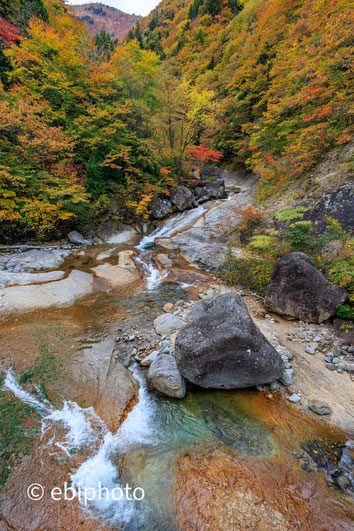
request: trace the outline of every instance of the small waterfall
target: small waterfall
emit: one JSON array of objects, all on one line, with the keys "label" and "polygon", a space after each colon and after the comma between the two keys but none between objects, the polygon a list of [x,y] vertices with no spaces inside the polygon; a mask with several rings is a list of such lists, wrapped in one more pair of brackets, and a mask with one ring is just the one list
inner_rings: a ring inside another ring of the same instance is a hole
[{"label": "small waterfall", "polygon": [[186,228],[202,215],[205,210],[205,206],[201,205],[196,208],[183,212],[175,216],[168,219],[167,221],[163,223],[154,231],[151,234],[144,237],[136,248],[141,251],[147,250],[150,246],[154,244],[156,238],[166,237],[170,237],[174,233]]},{"label": "small waterfall", "polygon": [[145,274],[148,291],[153,291],[157,289],[166,276],[166,272],[161,272],[154,264],[151,255],[148,251],[154,244],[156,238],[165,237],[169,237],[176,232],[186,228],[202,215],[205,210],[204,206],[200,205],[198,207],[188,211],[183,212],[169,219],[163,223],[149,235],[145,236],[136,248],[141,252],[140,256],[136,259],[143,267]]},{"label": "small waterfall", "polygon": [[11,367],[7,373],[2,389],[11,391],[13,394],[23,402],[34,408],[43,416],[50,413],[55,410],[49,402],[45,400],[41,401],[35,398],[27,392],[17,383],[14,371]]},{"label": "small waterfall", "polygon": [[[83,463],[75,473],[71,475],[72,486],[77,489],[92,489],[96,492],[106,489],[110,492],[117,488],[123,488],[116,466],[112,462],[113,456],[118,453],[124,454],[129,448],[141,444],[157,444],[159,437],[152,428],[152,421],[155,409],[153,399],[148,392],[144,381],[139,374],[136,365],[131,368],[134,376],[140,383],[138,403],[128,415],[115,435],[109,432],[105,436],[97,452]],[[119,500],[107,499],[107,497],[91,500],[90,505],[98,515],[112,522],[116,522],[125,525],[134,520],[134,529],[138,527],[138,522],[144,520],[147,509],[146,503],[139,501],[129,501],[124,496]]]},{"label": "small waterfall", "polygon": [[42,427],[41,425],[42,436],[57,425],[63,427],[67,432],[64,437],[59,440],[55,436],[50,439],[49,445],[54,445],[70,456],[70,450],[79,449],[97,440],[98,432],[103,433],[108,431],[102,420],[96,414],[92,408],[82,409],[77,403],[69,401],[64,401],[62,409],[55,409],[49,401],[44,399],[39,400],[23,389],[17,382],[13,369],[9,369],[2,389],[10,391],[23,402],[36,409],[42,418]]},{"label": "small waterfall", "polygon": [[155,266],[152,260],[150,253],[145,253],[139,256],[141,257],[136,257],[135,260],[142,265],[144,272],[146,280],[146,285],[147,291],[153,291],[157,289],[166,275],[166,273],[161,273],[159,269]]},{"label": "small waterfall", "polygon": [[[54,433],[45,449],[54,444],[70,457],[72,449],[88,448],[95,445],[99,436],[101,440],[98,450],[85,461],[71,477],[72,485],[84,507],[93,509],[97,516],[124,525],[134,522],[134,527],[145,520],[148,509],[146,502],[128,499],[124,496],[119,500],[105,496],[106,488],[110,494],[115,488],[125,489],[120,480],[118,471],[113,462],[113,456],[118,452],[124,454],[130,447],[142,444],[157,444],[159,436],[152,427],[152,421],[155,410],[154,401],[147,389],[144,381],[135,364],[132,368],[133,375],[140,383],[138,402],[122,424],[117,433],[113,435],[92,408],[81,409],[75,402],[65,401],[62,409],[56,409],[46,400],[39,400],[23,389],[16,381],[15,374],[11,368],[8,372],[4,383],[3,390],[9,390],[19,399],[37,410],[42,417],[42,435],[57,425],[68,431],[60,441]],[[83,494],[92,488],[95,493],[103,492],[103,495],[84,503]]]}]

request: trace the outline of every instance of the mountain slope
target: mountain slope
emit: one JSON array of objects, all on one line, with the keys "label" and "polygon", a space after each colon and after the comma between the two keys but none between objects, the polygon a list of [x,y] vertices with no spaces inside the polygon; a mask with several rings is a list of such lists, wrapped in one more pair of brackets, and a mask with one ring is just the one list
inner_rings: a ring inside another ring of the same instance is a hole
[{"label": "mountain slope", "polygon": [[272,195],[293,180],[307,173],[333,148],[343,146],[351,138],[350,89],[352,78],[351,59],[353,51],[351,35],[353,22],[352,2],[344,0],[191,0],[163,0],[153,12],[129,32],[129,38],[136,38],[144,48],[156,51],[167,63],[170,72],[185,77],[201,89],[213,89],[219,104],[219,125],[211,134],[215,147],[222,151],[227,160],[254,170],[262,176],[260,195],[264,198]]},{"label": "mountain slope", "polygon": [[137,15],[130,15],[110,6],[99,3],[89,3],[91,4],[74,5],[73,8],[77,17],[86,24],[89,33],[93,36],[100,32],[101,28],[102,28],[114,38],[121,42],[126,36],[130,28],[139,21],[141,17]]}]

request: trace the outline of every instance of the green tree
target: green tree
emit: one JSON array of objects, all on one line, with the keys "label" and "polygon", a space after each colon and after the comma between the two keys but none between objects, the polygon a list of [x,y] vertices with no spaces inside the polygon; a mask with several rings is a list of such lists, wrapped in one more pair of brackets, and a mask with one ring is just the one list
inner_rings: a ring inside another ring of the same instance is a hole
[{"label": "green tree", "polygon": [[49,18],[48,13],[46,9],[42,0],[20,0],[19,7],[18,21],[18,25],[24,29],[28,26],[30,22],[33,17],[37,18],[47,23],[49,22]]},{"label": "green tree", "polygon": [[98,54],[100,58],[104,60],[108,60],[114,50],[118,40],[113,40],[110,35],[106,32],[104,28],[101,28],[100,33],[96,34],[93,41],[97,49]]}]

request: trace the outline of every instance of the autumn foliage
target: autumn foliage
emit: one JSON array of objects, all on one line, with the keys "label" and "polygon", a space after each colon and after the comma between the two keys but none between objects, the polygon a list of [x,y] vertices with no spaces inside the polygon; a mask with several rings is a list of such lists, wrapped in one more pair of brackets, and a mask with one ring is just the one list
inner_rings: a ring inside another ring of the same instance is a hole
[{"label": "autumn foliage", "polygon": [[279,193],[291,182],[305,175],[333,148],[341,149],[352,137],[352,110],[350,95],[352,79],[352,4],[346,0],[165,0],[130,32],[126,43],[117,45],[105,32],[93,39],[63,0],[6,0],[0,7],[0,227],[3,239],[60,236],[72,227],[121,217],[127,210],[137,218],[148,218],[151,198],[157,194],[167,198],[178,180],[187,176],[192,162],[199,166],[222,163],[242,167],[259,174],[259,198],[263,199]]}]

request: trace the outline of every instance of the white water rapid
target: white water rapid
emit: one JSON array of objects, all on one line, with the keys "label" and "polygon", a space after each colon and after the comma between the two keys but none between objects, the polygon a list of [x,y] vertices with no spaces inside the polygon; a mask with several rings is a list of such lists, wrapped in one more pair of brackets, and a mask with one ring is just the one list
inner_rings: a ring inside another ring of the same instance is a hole
[{"label": "white water rapid", "polygon": [[[134,519],[133,529],[145,520],[147,508],[146,503],[123,496],[120,500],[114,499],[109,495],[113,490],[119,488],[124,489],[124,485],[121,484],[117,468],[113,462],[114,455],[123,454],[130,448],[140,444],[157,444],[159,438],[158,433],[154,431],[152,420],[155,408],[153,399],[147,390],[143,379],[137,370],[137,366],[132,366],[133,376],[138,380],[140,385],[138,402],[128,415],[115,435],[110,432],[104,423],[92,408],[83,409],[74,402],[68,401],[64,402],[62,409],[55,409],[50,402],[44,399],[39,400],[23,389],[17,382],[13,370],[9,369],[2,389],[10,391],[23,402],[36,409],[42,417],[42,436],[50,430],[50,442],[44,447],[52,455],[49,446],[61,449],[70,458],[72,450],[77,450],[84,447],[92,451],[75,473],[71,475],[72,486],[76,490],[77,496],[84,509],[92,515],[109,521],[113,524],[128,525]],[[84,499],[84,493],[91,489],[95,494],[95,498],[89,501]],[[55,425],[65,429],[65,435],[55,432]],[[99,438],[100,442],[97,450],[97,442]],[[100,491],[104,494],[98,497]],[[104,496],[107,491],[109,496]]]},{"label": "white water rapid", "polygon": [[187,228],[203,214],[205,210],[204,206],[201,205],[196,208],[181,213],[172,217],[162,224],[150,234],[142,238],[141,243],[135,248],[140,251],[140,256],[135,259],[142,265],[145,274],[147,291],[153,291],[157,289],[167,274],[165,271],[160,271],[155,265],[149,250],[154,244],[156,238],[169,237],[173,234]]}]

